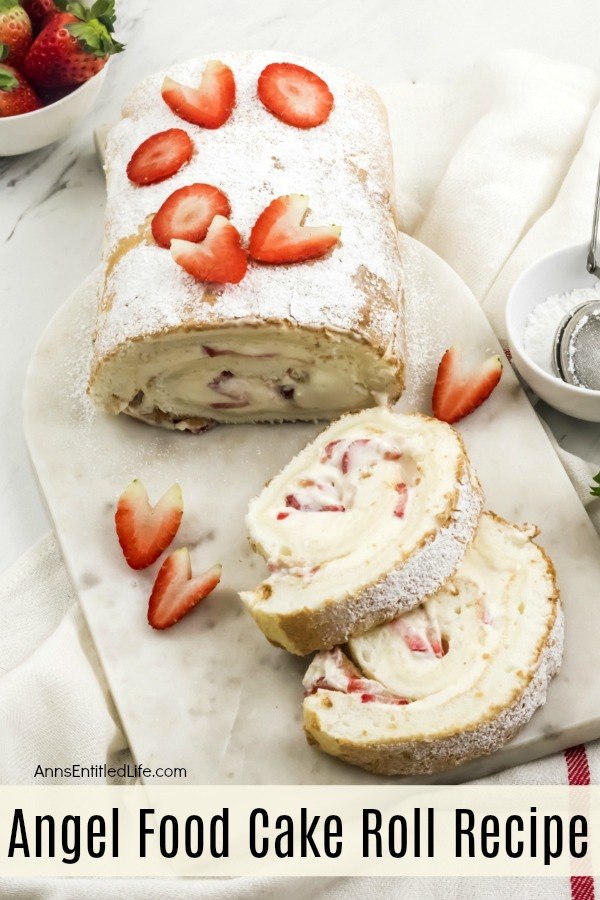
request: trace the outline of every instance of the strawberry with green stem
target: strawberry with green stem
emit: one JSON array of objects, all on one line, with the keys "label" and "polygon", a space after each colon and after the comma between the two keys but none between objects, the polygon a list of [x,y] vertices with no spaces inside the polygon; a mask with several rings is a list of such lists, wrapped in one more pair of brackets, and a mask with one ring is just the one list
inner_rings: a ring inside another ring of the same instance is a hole
[{"label": "strawberry with green stem", "polygon": [[35,92],[25,79],[14,67],[4,64],[3,60],[8,57],[8,49],[5,44],[0,44],[0,118],[24,114],[40,108],[41,104]]},{"label": "strawberry with green stem", "polygon": [[8,48],[5,58],[6,62],[13,66],[20,67],[32,43],[32,26],[27,12],[23,9],[18,0],[0,0],[0,43]]},{"label": "strawberry with green stem", "polygon": [[114,0],[97,0],[89,9],[77,0],[55,0],[57,7],[61,10],[43,29],[34,41],[25,59],[24,70],[27,76],[38,89],[55,90],[76,86],[88,80],[103,68],[110,56],[123,50],[123,45],[116,41],[113,36],[115,17]]},{"label": "strawberry with green stem", "polygon": [[598,474],[592,478],[595,484],[590,486],[590,494],[596,497],[600,497],[600,471]]}]

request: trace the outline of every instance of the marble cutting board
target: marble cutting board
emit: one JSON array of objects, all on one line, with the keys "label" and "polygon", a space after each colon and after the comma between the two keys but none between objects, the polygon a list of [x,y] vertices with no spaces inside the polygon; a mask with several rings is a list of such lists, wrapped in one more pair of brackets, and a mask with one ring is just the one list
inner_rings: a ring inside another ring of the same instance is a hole
[{"label": "marble cutting board", "polygon": [[[307,744],[301,731],[301,677],[308,663],[269,645],[240,604],[236,591],[256,584],[265,574],[264,563],[248,549],[243,521],[248,499],[322,426],[304,425],[220,427],[200,437],[153,429],[125,417],[112,418],[94,410],[85,394],[95,296],[93,275],[61,308],[43,336],[30,365],[24,400],[25,430],[31,454],[64,554],[137,763],[149,766],[185,766],[189,783],[294,783],[365,784],[386,781],[325,756]],[[600,541],[510,366],[506,365],[501,384],[486,404],[459,426],[485,491],[488,507],[516,523],[535,522],[543,528],[540,540],[555,561],[566,614],[566,643],[563,670],[551,686],[547,704],[521,733],[501,751],[438,778],[443,783],[475,778],[600,736],[599,674],[591,664],[600,645],[600,619],[595,610],[600,581]],[[114,533],[113,515],[116,497],[135,475],[143,479],[154,502],[175,479],[182,485],[186,509],[177,544],[189,544],[195,572],[221,560],[225,568],[221,586],[202,606],[168,632],[154,632],[146,623],[147,600],[157,567],[136,574],[125,566]],[[457,339],[486,353],[500,349],[483,313],[458,276],[431,251],[407,237],[400,238],[405,270],[408,332],[407,389],[398,408],[427,411],[437,364],[443,350]]]}]

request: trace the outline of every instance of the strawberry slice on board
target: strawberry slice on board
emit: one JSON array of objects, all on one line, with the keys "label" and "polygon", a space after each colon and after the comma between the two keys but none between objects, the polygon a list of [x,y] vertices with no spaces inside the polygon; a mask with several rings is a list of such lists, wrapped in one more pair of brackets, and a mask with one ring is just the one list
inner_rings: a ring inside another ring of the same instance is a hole
[{"label": "strawberry slice on board", "polygon": [[173,258],[181,267],[198,281],[220,283],[239,283],[247,272],[247,256],[241,245],[240,234],[227,218],[221,215],[215,215],[209,227],[205,238],[200,244],[178,239],[171,240],[171,253]]},{"label": "strawberry slice on board", "polygon": [[454,345],[445,352],[439,365],[432,400],[433,413],[435,417],[448,423],[453,424],[471,413],[487,399],[500,381],[503,367],[499,355],[493,355],[475,368],[467,369],[462,348],[458,345]]},{"label": "strawberry slice on board", "polygon": [[158,573],[149,599],[148,612],[148,622],[154,629],[163,630],[175,624],[211,592],[220,581],[222,570],[221,564],[217,564],[200,575],[193,578],[188,547],[183,547],[171,553],[163,563]]},{"label": "strawberry slice on board", "polygon": [[299,262],[323,256],[338,243],[342,227],[334,225],[313,227],[302,224],[308,209],[309,196],[301,194],[291,194],[278,197],[262,212],[252,229],[249,247],[250,256],[257,261],[274,264],[283,264]]},{"label": "strawberry slice on board", "polygon": [[234,75],[231,69],[218,60],[210,60],[205,67],[199,88],[184,85],[169,77],[165,77],[161,90],[164,101],[177,116],[193,124],[210,129],[220,128],[229,118],[235,103],[236,91]]},{"label": "strawberry slice on board", "polygon": [[153,218],[151,228],[155,240],[159,246],[169,249],[172,238],[195,242],[203,240],[213,219],[217,215],[228,217],[231,211],[229,201],[224,193],[212,185],[201,183],[197,183],[186,186],[175,191],[166,199]]},{"label": "strawberry slice on board", "polygon": [[173,540],[179,528],[183,513],[183,500],[179,484],[173,484],[154,507],[150,505],[146,489],[140,480],[135,478],[119,498],[115,515],[115,522],[118,539],[128,565],[134,569],[143,569],[154,563]]},{"label": "strawberry slice on board", "polygon": [[189,135],[181,129],[168,129],[168,130],[154,134],[141,143],[134,152],[127,166],[127,176],[135,184],[143,186],[159,182],[173,176],[191,159],[194,147]]},{"label": "strawberry slice on board", "polygon": [[323,124],[328,118],[333,107],[334,99],[325,81],[311,71],[301,66],[290,63],[283,62],[268,65],[261,73],[258,80],[258,97],[266,108],[274,115],[287,124],[300,128],[311,128]]}]

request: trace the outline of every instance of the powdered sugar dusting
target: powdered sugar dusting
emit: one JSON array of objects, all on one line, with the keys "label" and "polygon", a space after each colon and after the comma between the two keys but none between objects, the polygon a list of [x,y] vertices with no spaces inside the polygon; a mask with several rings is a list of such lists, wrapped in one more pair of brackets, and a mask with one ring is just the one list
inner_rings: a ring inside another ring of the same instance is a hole
[{"label": "powdered sugar dusting", "polygon": [[383,580],[363,593],[360,598],[360,604],[372,617],[375,621],[380,622],[393,617],[393,609],[398,614],[417,606],[442,586],[457,570],[475,533],[482,510],[483,498],[479,485],[467,466],[459,487],[458,499],[449,524],[439,529],[435,536],[409,558],[403,566],[390,572]]},{"label": "powdered sugar dusting", "polygon": [[558,327],[565,315],[583,303],[590,301],[600,301],[600,284],[592,288],[584,288],[550,296],[535,306],[527,318],[523,335],[523,341],[525,349],[534,362],[548,374],[557,377],[552,364],[554,343]]},{"label": "powdered sugar dusting", "polygon": [[94,317],[92,311],[97,305],[102,282],[99,270],[95,270],[87,279],[81,289],[81,297],[72,321],[69,326],[78,349],[77,353],[69,354],[64,361],[68,369],[68,377],[65,381],[66,398],[78,421],[78,425],[87,433],[97,413],[97,409],[87,392],[87,385],[93,349]]},{"label": "powdered sugar dusting", "polygon": [[[477,757],[493,753],[511,739],[531,718],[537,709],[545,703],[550,682],[560,669],[563,651],[564,633],[564,618],[560,602],[554,594],[554,580],[550,577],[551,592],[546,596],[547,614],[541,625],[546,628],[552,621],[551,629],[542,636],[536,628],[531,631],[528,643],[530,659],[517,661],[511,670],[515,683],[515,691],[510,700],[499,703],[498,698],[487,694],[482,696],[480,680],[477,681],[479,696],[472,694],[473,702],[480,705],[479,722],[466,726],[456,722],[454,733],[451,725],[445,725],[447,736],[435,737],[440,731],[439,720],[434,716],[435,704],[427,712],[431,720],[431,734],[419,739],[377,741],[373,735],[369,741],[368,722],[363,723],[363,732],[358,731],[356,744],[344,738],[338,745],[340,756],[348,762],[379,774],[394,775],[425,775],[446,770]],[[318,740],[321,729],[327,734],[330,730],[327,718],[316,727],[312,716],[319,701],[309,697],[305,702],[309,732]],[[474,712],[468,705],[468,695],[465,695],[461,710],[462,721]],[[385,727],[383,717],[386,713],[378,714],[377,727],[392,738],[393,732]],[[336,741],[335,729],[331,729],[329,737]],[[358,739],[360,732],[366,740]]]},{"label": "powdered sugar dusting", "polygon": [[[473,729],[461,731],[445,739],[422,742],[412,741],[404,742],[396,749],[392,745],[382,750],[380,759],[364,767],[381,774],[430,774],[448,769],[474,758],[491,754],[513,738],[518,731],[526,725],[537,709],[545,703],[550,682],[560,669],[563,654],[564,632],[564,616],[559,603],[553,627],[544,647],[533,677],[516,701],[501,711],[497,716]],[[397,759],[394,767],[397,749],[404,753],[404,768],[398,770]]]},{"label": "powdered sugar dusting", "polygon": [[[204,130],[177,118],[162,100],[159,90],[165,73],[154,74],[133,91],[124,108],[125,117],[110,133],[106,152],[108,189],[105,264],[121,249],[120,242],[138,234],[145,221],[174,190],[192,182],[213,183],[228,195],[232,208],[231,219],[246,243],[253,223],[273,198],[286,193],[304,193],[310,196],[307,224],[341,224],[341,242],[326,258],[294,266],[263,266],[252,263],[242,283],[210,289],[210,302],[202,302],[206,288],[192,279],[172,260],[169,252],[143,240],[133,244],[110,269],[98,324],[95,352],[100,359],[128,340],[192,323],[211,324],[226,321],[281,319],[309,327],[351,331],[373,343],[382,353],[395,346],[401,278],[392,205],[393,180],[390,144],[385,111],[376,94],[355,77],[312,60],[285,55],[286,60],[307,66],[327,81],[336,101],[328,122],[316,128],[302,131],[279,121],[264,108],[255,94],[258,76],[267,63],[281,60],[281,53],[221,54],[219,58],[233,69],[237,88],[236,106],[229,121],[217,130]],[[139,188],[128,181],[125,167],[135,148],[150,135],[174,126],[188,131],[196,148],[191,162],[172,178],[155,185]],[[198,84],[208,58],[199,58],[172,67],[167,74],[186,84]]]}]

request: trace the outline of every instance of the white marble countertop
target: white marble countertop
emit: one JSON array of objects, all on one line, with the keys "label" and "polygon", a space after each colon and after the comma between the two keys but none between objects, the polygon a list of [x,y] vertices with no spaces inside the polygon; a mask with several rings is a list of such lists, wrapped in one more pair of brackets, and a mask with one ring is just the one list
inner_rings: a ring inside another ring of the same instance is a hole
[{"label": "white marble countertop", "polygon": [[[549,4],[544,0],[463,0],[457,22],[455,5],[441,0],[366,0],[351,4],[337,0],[256,0],[253,4],[238,0],[215,6],[172,0],[166,7],[150,0],[117,0],[119,19],[118,37],[127,44],[127,51],[113,61],[99,101],[82,125],[64,142],[21,158],[0,158],[0,376],[4,387],[0,400],[2,451],[0,455],[0,572],[50,527],[25,446],[21,421],[21,395],[26,367],[33,349],[51,316],[98,262],[101,246],[105,183],[94,154],[92,128],[117,118],[123,97],[141,77],[180,58],[228,49],[279,49],[308,54],[351,69],[372,83],[406,80],[439,80],[448,78],[483,55],[513,46],[600,70],[600,38],[596,0],[574,0],[569,4]],[[600,427],[576,422],[546,408],[544,414],[563,446],[600,464]]]}]

